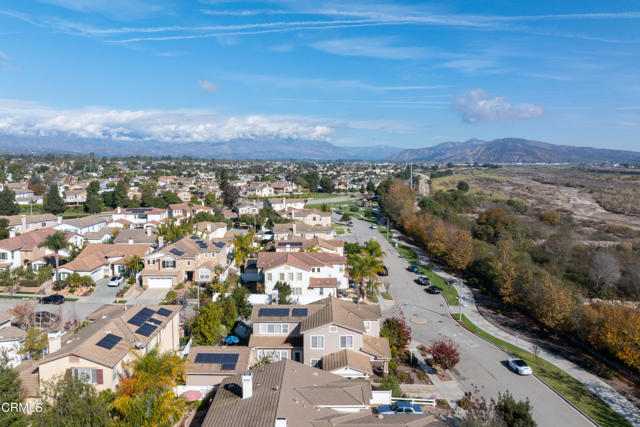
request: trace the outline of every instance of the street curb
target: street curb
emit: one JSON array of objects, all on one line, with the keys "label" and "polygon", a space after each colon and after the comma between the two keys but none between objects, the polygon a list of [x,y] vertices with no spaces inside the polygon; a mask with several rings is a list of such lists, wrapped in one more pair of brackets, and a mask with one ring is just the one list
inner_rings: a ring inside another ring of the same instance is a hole
[{"label": "street curb", "polygon": [[[600,427],[600,424],[599,424],[564,396],[552,387],[534,372],[533,375],[542,383],[582,415],[593,424]],[[478,337],[482,339],[493,346],[506,354],[511,357],[515,356],[501,347],[489,340],[483,337],[470,329],[463,324],[448,310],[451,317],[461,326]]]}]

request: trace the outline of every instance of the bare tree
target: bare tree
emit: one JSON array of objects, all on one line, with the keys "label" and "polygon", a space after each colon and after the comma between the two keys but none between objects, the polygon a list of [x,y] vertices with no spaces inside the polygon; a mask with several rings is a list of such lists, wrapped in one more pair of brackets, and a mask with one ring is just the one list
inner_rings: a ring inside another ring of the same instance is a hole
[{"label": "bare tree", "polygon": [[537,366],[538,364],[538,358],[540,351],[540,347],[536,344],[535,343],[531,345],[531,350],[535,357],[535,360]]},{"label": "bare tree", "polygon": [[603,250],[598,250],[593,254],[589,275],[593,283],[596,290],[600,290],[602,288],[613,286],[621,277],[620,266],[616,258],[609,253]]},{"label": "bare tree", "polygon": [[32,327],[33,323],[34,305],[29,302],[18,304],[13,307],[9,311],[15,318],[15,323],[21,326],[26,327]]}]

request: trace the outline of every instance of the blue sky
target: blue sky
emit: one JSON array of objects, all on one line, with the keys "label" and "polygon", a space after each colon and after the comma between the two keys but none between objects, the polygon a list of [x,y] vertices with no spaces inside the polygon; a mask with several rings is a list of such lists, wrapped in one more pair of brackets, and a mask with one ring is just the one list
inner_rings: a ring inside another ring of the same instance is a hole
[{"label": "blue sky", "polygon": [[12,1],[0,4],[0,135],[44,136],[61,135],[77,138],[104,138],[143,144],[147,140],[176,141],[224,141],[240,138],[280,138],[325,140],[338,145],[389,145],[405,147],[431,146],[443,141],[476,138],[520,137],[562,144],[640,150],[640,5],[634,2],[552,1],[347,2],[291,1],[252,2],[224,1],[60,0]]}]

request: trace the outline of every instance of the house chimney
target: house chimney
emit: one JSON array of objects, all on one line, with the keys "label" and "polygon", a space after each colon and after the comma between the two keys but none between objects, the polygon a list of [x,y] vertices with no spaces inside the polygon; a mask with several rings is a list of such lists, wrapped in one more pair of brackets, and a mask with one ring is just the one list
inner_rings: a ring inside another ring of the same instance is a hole
[{"label": "house chimney", "polygon": [[276,418],[275,422],[274,427],[287,427],[287,418]]},{"label": "house chimney", "polygon": [[211,232],[211,225],[209,222],[206,226],[206,230],[209,232]]},{"label": "house chimney", "polygon": [[26,215],[21,215],[21,231],[22,233],[26,232]]},{"label": "house chimney", "polygon": [[118,214],[121,213],[121,207],[118,206],[116,210],[116,211]]},{"label": "house chimney", "polygon": [[50,332],[48,335],[48,351],[49,353],[53,353],[57,351],[61,348],[61,337],[66,333],[63,331],[53,331],[55,332]]},{"label": "house chimney", "polygon": [[242,399],[246,399],[252,397],[252,372],[248,370],[243,373],[242,378]]},{"label": "house chimney", "polygon": [[147,236],[151,236],[152,232],[152,231],[151,227],[146,227],[145,230],[145,232]]},{"label": "house chimney", "polygon": [[57,216],[57,222],[58,224],[62,224],[63,218],[62,216]]},{"label": "house chimney", "polygon": [[128,240],[128,244],[131,245],[135,242],[134,241],[132,237],[129,237]]},{"label": "house chimney", "polygon": [[164,238],[163,236],[159,236],[158,239],[158,248],[160,248],[164,246]]},{"label": "house chimney", "polygon": [[9,237],[12,238],[16,236],[16,232],[15,228],[12,227],[9,232]]}]

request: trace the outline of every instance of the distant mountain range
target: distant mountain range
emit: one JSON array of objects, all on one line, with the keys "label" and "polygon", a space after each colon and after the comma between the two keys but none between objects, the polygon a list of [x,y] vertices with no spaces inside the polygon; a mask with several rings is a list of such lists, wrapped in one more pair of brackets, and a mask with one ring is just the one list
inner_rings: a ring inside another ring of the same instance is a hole
[{"label": "distant mountain range", "polygon": [[432,147],[402,150],[389,156],[386,160],[398,162],[416,161],[445,163],[450,162],[509,163],[574,163],[597,162],[635,162],[640,161],[640,152],[557,145],[531,140],[512,138],[505,138],[488,141],[484,141],[477,139],[472,139],[465,142],[445,142]]},{"label": "distant mountain range", "polygon": [[472,139],[465,142],[445,142],[435,146],[417,149],[407,149],[382,145],[376,146],[349,147],[339,146],[324,141],[271,139],[262,140],[240,139],[225,142],[209,143],[205,142],[177,143],[151,141],[129,142],[94,139],[76,139],[64,137],[50,137],[30,138],[0,136],[0,152],[11,153],[32,153],[86,154],[93,152],[99,156],[123,156],[136,155],[159,156],[168,155],[179,157],[185,155],[194,157],[235,160],[316,160],[320,161],[339,160],[358,160],[408,162],[432,162],[551,163],[620,162],[640,162],[640,152],[557,145],[524,139],[508,138],[487,141]]}]

